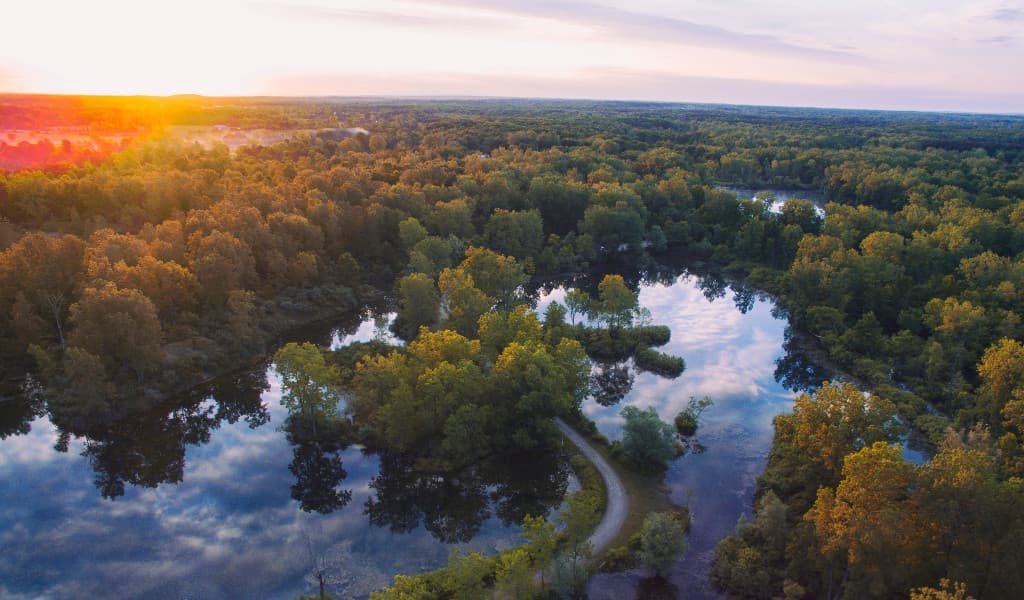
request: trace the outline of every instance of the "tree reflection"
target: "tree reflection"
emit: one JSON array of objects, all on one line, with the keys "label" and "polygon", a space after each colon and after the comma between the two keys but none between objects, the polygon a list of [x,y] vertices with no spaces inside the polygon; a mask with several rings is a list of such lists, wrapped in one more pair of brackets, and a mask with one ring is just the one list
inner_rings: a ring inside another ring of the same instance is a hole
[{"label": "tree reflection", "polygon": [[94,418],[84,424],[76,412],[63,413],[59,403],[50,403],[51,420],[59,429],[56,451],[67,452],[71,436],[83,438],[84,448],[82,455],[88,459],[95,473],[95,483],[103,497],[113,499],[125,494],[126,484],[152,488],[164,483],[179,483],[183,478],[186,446],[209,443],[212,431],[225,421],[232,423],[244,418],[251,427],[258,427],[269,420],[269,415],[260,398],[261,393],[268,387],[263,367],[256,370],[220,380],[179,400],[162,404],[147,410],[133,412],[125,417],[103,421]]},{"label": "tree reflection", "polygon": [[724,297],[729,288],[729,282],[723,277],[715,273],[709,272],[698,276],[696,282],[698,287],[709,302],[719,299]]},{"label": "tree reflection", "polygon": [[215,407],[205,403],[177,408],[166,414],[143,413],[91,430],[87,435],[82,455],[88,458],[96,474],[95,483],[105,498],[115,498],[124,495],[126,483],[153,488],[162,483],[177,483],[181,481],[184,468],[185,445],[204,443],[209,440],[210,430],[219,423],[215,416]]},{"label": "tree reflection", "polygon": [[374,493],[366,502],[365,511],[371,523],[397,533],[411,532],[421,524],[437,539],[448,544],[470,542],[486,520],[494,513],[507,525],[521,522],[526,515],[545,515],[561,503],[568,481],[568,466],[558,448],[552,445],[524,455],[496,456],[458,474],[448,475],[424,472],[415,468],[415,457],[385,452],[380,453],[380,472],[369,484]]},{"label": "tree reflection", "polygon": [[597,403],[603,406],[611,406],[621,401],[632,388],[634,381],[634,376],[627,363],[606,363],[598,365],[590,378],[592,396]]},{"label": "tree reflection", "polygon": [[17,388],[6,390],[0,389],[0,440],[14,436],[27,434],[31,429],[31,422],[45,413],[45,402],[43,396],[33,387],[29,381]]},{"label": "tree reflection", "polygon": [[741,314],[746,314],[753,306],[757,297],[757,292],[752,288],[741,286],[737,286],[733,288],[733,296],[734,304]]},{"label": "tree reflection", "polygon": [[814,362],[805,349],[805,342],[801,341],[799,334],[795,333],[791,327],[786,327],[783,348],[786,353],[775,361],[776,367],[774,375],[775,379],[786,388],[798,392],[813,392],[826,380],[831,378],[829,372]]},{"label": "tree reflection", "polygon": [[679,589],[675,584],[668,580],[658,576],[645,578],[640,580],[637,591],[637,600],[673,600],[679,597]]},{"label": "tree reflection", "polygon": [[318,423],[315,428],[306,423],[299,417],[290,417],[285,427],[288,441],[295,445],[289,469],[297,479],[291,488],[291,497],[299,502],[301,510],[327,514],[344,507],[351,499],[353,492],[337,488],[348,475],[343,466],[341,454],[348,446],[349,433],[346,422],[338,419]]}]

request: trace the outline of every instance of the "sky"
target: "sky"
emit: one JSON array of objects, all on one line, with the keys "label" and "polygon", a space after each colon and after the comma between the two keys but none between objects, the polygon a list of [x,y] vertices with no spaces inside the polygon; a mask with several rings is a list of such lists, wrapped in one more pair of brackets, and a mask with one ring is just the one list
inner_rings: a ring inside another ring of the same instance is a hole
[{"label": "sky", "polygon": [[4,8],[4,33],[0,41],[0,92],[107,94],[514,96],[998,112],[1024,113],[1024,0],[834,0],[825,3],[790,0],[632,0],[625,2],[579,0],[112,0],[37,0],[11,3]]}]

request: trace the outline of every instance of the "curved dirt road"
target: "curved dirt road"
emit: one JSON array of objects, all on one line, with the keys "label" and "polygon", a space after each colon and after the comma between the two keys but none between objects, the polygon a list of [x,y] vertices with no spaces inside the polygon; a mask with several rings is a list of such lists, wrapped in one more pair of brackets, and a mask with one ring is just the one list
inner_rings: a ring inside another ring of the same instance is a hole
[{"label": "curved dirt road", "polygon": [[588,540],[592,544],[594,556],[598,554],[606,548],[618,533],[625,521],[629,508],[628,498],[623,483],[615,471],[602,455],[583,438],[561,419],[556,418],[555,421],[558,428],[598,470],[604,482],[607,492],[606,506],[602,519]]}]

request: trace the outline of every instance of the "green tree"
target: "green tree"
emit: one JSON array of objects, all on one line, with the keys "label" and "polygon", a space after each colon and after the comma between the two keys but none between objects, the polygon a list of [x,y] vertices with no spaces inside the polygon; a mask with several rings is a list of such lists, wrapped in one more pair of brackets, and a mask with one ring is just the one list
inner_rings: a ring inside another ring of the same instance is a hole
[{"label": "green tree", "polygon": [[658,575],[663,577],[668,574],[675,563],[681,559],[686,549],[686,525],[676,514],[667,512],[655,513],[646,515],[640,534],[640,543],[639,558],[644,565],[650,568]]},{"label": "green tree", "polygon": [[663,466],[676,455],[675,431],[672,425],[662,421],[653,407],[641,410],[634,406],[628,406],[619,413],[625,418],[622,445],[623,451],[632,461],[641,466]]},{"label": "green tree", "polygon": [[338,405],[341,399],[340,382],[340,374],[336,367],[327,363],[322,352],[316,345],[309,343],[288,343],[277,351],[274,356],[275,369],[282,378],[282,391],[281,402],[291,415],[305,419],[311,424],[315,433],[317,421],[336,418],[338,414]]},{"label": "green tree", "polygon": [[432,279],[424,273],[414,273],[402,278],[399,282],[399,313],[396,322],[396,329],[404,338],[409,339],[415,336],[421,327],[429,327],[435,325],[438,320],[440,304],[440,297]]},{"label": "green tree", "polygon": [[40,331],[21,337],[28,343],[50,344],[55,340],[62,349],[65,345],[66,329],[69,307],[75,300],[84,275],[84,257],[85,245],[78,237],[66,235],[53,237],[40,232],[26,234],[0,254],[0,307],[7,313],[0,315],[0,324],[12,317],[10,310],[18,300],[23,306],[13,325],[23,332],[30,328],[22,327],[36,321],[41,324]]},{"label": "green tree", "polygon": [[533,568],[540,573],[541,590],[546,591],[547,574],[551,569],[558,543],[559,536],[555,525],[542,516],[535,517],[528,515],[523,520],[523,535]]},{"label": "green tree", "polygon": [[586,583],[586,571],[583,562],[591,556],[593,548],[587,540],[601,519],[602,499],[593,490],[581,490],[569,495],[566,499],[566,506],[559,514],[559,519],[564,526],[563,533],[567,541],[567,551],[555,561],[554,586],[563,596],[577,597],[581,594]]},{"label": "green tree", "polygon": [[598,287],[599,295],[598,310],[611,329],[616,329],[630,325],[638,303],[635,295],[626,285],[621,275],[609,275],[604,276]]},{"label": "green tree", "polygon": [[499,252],[519,259],[536,258],[543,247],[544,237],[542,220],[539,212],[535,210],[525,211],[509,211],[501,209],[496,209],[490,218],[485,228],[484,234],[489,246]]},{"label": "green tree", "polygon": [[468,337],[476,337],[479,319],[493,307],[494,300],[475,287],[472,276],[461,269],[443,269],[439,275],[438,286],[441,292],[448,317],[445,325]]},{"label": "green tree", "polygon": [[571,325],[575,326],[575,320],[577,316],[583,316],[590,312],[592,301],[589,295],[585,291],[574,288],[567,291],[565,299]]},{"label": "green tree", "polygon": [[399,223],[399,236],[402,242],[403,247],[408,251],[412,251],[419,243],[428,237],[428,231],[415,217],[409,217]]},{"label": "green tree", "polygon": [[496,573],[496,581],[495,585],[498,590],[512,598],[528,598],[532,596],[535,590],[534,578],[535,574],[529,551],[523,547],[519,547],[503,552],[499,557]]},{"label": "green tree", "polygon": [[498,307],[503,310],[507,310],[515,305],[519,290],[528,280],[528,276],[523,266],[512,257],[499,254],[483,248],[471,247],[466,251],[466,259],[457,267],[470,276],[475,286],[489,297],[494,298]]}]

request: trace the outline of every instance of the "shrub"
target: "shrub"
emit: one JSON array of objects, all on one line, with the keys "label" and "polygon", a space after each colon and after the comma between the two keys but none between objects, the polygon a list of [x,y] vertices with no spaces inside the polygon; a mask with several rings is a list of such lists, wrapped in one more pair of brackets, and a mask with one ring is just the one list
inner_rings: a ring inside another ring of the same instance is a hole
[{"label": "shrub", "polygon": [[634,356],[634,362],[637,367],[643,370],[662,376],[670,378],[676,378],[684,372],[685,368],[685,361],[680,357],[671,356],[657,351],[645,346],[638,348]]},{"label": "shrub", "polygon": [[655,571],[657,575],[663,576],[668,573],[674,563],[682,557],[686,549],[686,539],[687,523],[673,512],[649,513],[644,521],[640,536],[641,542],[638,557],[643,564]]},{"label": "shrub", "polygon": [[629,405],[621,413],[626,420],[622,443],[623,452],[633,463],[642,468],[664,468],[666,462],[677,455],[674,427],[661,420],[653,408],[649,406],[645,411]]}]

